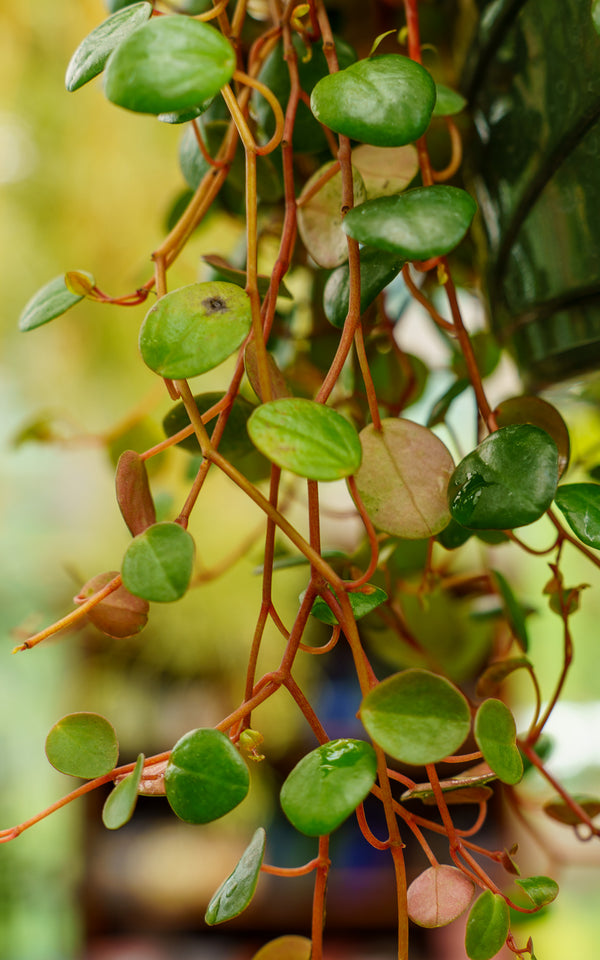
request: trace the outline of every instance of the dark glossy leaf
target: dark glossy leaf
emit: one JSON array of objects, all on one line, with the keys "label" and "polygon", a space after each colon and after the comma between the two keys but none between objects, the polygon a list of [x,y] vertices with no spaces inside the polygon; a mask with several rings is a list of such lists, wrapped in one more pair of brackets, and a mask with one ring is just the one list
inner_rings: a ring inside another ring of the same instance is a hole
[{"label": "dark glossy leaf", "polygon": [[436,928],[449,924],[464,912],[472,900],[475,888],[473,883],[459,868],[441,864],[427,869],[413,880],[407,891],[407,908],[409,919],[421,926],[427,928]]},{"label": "dark glossy leaf", "polygon": [[[110,637],[120,639],[134,636],[145,627],[148,619],[149,604],[146,600],[134,595],[121,585],[107,597],[91,608],[87,614],[87,619],[98,629]],[[77,603],[83,603],[105,586],[118,575],[118,571],[110,571],[95,576],[82,587],[79,593],[73,600]]]},{"label": "dark glossy leaf", "polygon": [[467,702],[461,692],[446,679],[421,669],[409,669],[391,676],[384,680],[365,697],[360,708],[360,717],[369,735],[391,756],[406,763],[420,765],[438,762],[458,749],[470,731],[470,712]]},{"label": "dark glossy leaf", "polygon": [[504,898],[498,894],[494,894],[489,890],[485,890],[477,899],[470,912],[467,922],[465,942],[466,953],[470,960],[489,960],[497,954],[503,946],[509,931],[510,921],[509,909]]},{"label": "dark glossy leaf", "polygon": [[[328,179],[316,193],[298,206],[298,229],[302,240],[309,254],[317,264],[327,269],[335,268],[348,260],[348,249],[347,238],[342,228],[342,179],[340,170]],[[366,191],[360,175],[356,169],[352,167],[354,199],[355,203],[362,203],[366,198]],[[308,181],[303,192],[307,194],[334,163],[330,162],[318,170]]]},{"label": "dark glossy leaf", "polygon": [[460,243],[469,228],[476,209],[476,204],[469,194],[458,188],[442,185],[413,188],[397,196],[378,198],[356,206],[346,214],[342,225],[345,232],[359,242],[395,253],[407,260],[423,260],[448,253]]},{"label": "dark glossy leaf", "polygon": [[68,91],[75,91],[102,72],[109,56],[116,47],[150,18],[152,14],[152,3],[140,2],[129,5],[110,16],[84,39],[78,47],[68,65],[65,78],[65,84]]},{"label": "dark glossy leaf", "polygon": [[237,285],[224,282],[214,281],[192,284],[167,294],[159,300],[146,316],[140,332],[140,349],[144,360],[150,368],[163,377],[174,379],[194,377],[216,367],[239,347],[249,332],[251,324],[251,307],[248,295]]},{"label": "dark glossy leaf", "polygon": [[571,529],[582,542],[589,546],[600,549],[600,484],[587,483],[561,484],[556,493],[555,500],[556,504],[565,517]]},{"label": "dark glossy leaf", "polygon": [[405,190],[419,171],[418,152],[412,144],[398,147],[376,147],[369,144],[361,144],[352,150],[352,164],[360,173],[366,189],[368,199],[398,194]]},{"label": "dark glossy leaf", "polygon": [[446,550],[453,550],[458,548],[464,544],[473,535],[473,531],[466,528],[457,523],[452,518],[446,527],[436,535],[436,539]]},{"label": "dark glossy leaf", "polygon": [[456,521],[467,527],[477,529],[510,529],[531,523],[540,517],[549,507],[555,494],[558,477],[558,455],[556,445],[545,431],[530,425],[515,425],[502,428],[489,436],[458,465],[451,478],[448,489],[448,500],[452,515]]},{"label": "dark glossy leaf", "polygon": [[50,763],[62,773],[87,779],[95,779],[111,771],[117,765],[119,750],[118,743],[114,729],[107,719],[95,713],[81,712],[65,716],[52,727],[47,736],[45,746],[46,755]]},{"label": "dark glossy leaf", "polygon": [[387,54],[359,61],[338,72],[323,77],[315,87],[311,96],[311,110],[318,120],[336,132],[358,141],[382,147],[395,147],[411,143],[424,134],[429,124],[436,97],[435,85],[429,73],[419,64],[407,57],[395,54]]},{"label": "dark glossy leaf", "polygon": [[544,876],[536,876],[532,877],[517,879],[515,881],[525,892],[529,898],[536,907],[542,907],[552,902],[557,896],[559,891],[558,884],[551,878]]},{"label": "dark glossy leaf", "polygon": [[[397,275],[402,268],[403,262],[397,255],[378,250],[362,248],[360,252],[360,309],[361,315],[373,301]],[[347,263],[334,270],[327,282],[324,290],[323,301],[324,310],[327,318],[334,327],[342,328],[348,312],[349,302],[349,267]]]},{"label": "dark glossy leaf", "polygon": [[432,116],[447,116],[454,115],[461,112],[467,104],[467,100],[459,93],[442,84],[436,83],[436,90],[437,94]]},{"label": "dark glossy leaf", "polygon": [[161,16],[152,20],[132,33],[113,51],[106,64],[104,89],[108,99],[118,105],[137,112],[155,114],[183,110],[197,105],[216,95],[222,86],[231,80],[236,64],[234,50],[224,36],[209,24],[183,16]]},{"label": "dark glossy leaf", "polygon": [[516,731],[514,717],[502,701],[492,698],[484,701],[478,709],[474,723],[474,736],[485,760],[501,781],[511,785],[519,782],[523,775],[523,763],[516,742]]},{"label": "dark glossy leaf", "polygon": [[[18,324],[20,331],[25,332],[36,328],[61,315],[77,303],[83,299],[83,294],[74,293],[67,288],[64,275],[61,274],[40,289],[27,303],[20,316]],[[93,285],[95,281],[91,274],[82,271],[78,271],[88,278]]]},{"label": "dark glossy leaf", "polygon": [[184,110],[166,112],[158,114],[157,118],[160,122],[177,125],[196,119],[205,113],[214,101],[213,96],[202,103]]},{"label": "dark glossy leaf", "polygon": [[137,452],[129,450],[120,455],[116,473],[116,495],[120,510],[127,525],[134,537],[156,522],[156,513],[150,489],[147,471],[145,462]]},{"label": "dark glossy leaf", "polygon": [[122,571],[123,584],[130,592],[149,601],[160,602],[170,602],[181,598],[187,590],[192,574],[194,558],[194,542],[190,534],[175,522],[160,522],[148,528],[133,539],[123,558]]},{"label": "dark glossy leaf", "polygon": [[113,830],[118,829],[123,826],[131,819],[137,802],[138,790],[142,775],[144,763],[144,754],[139,754],[134,770],[117,784],[104,803],[102,814],[102,818],[105,828]]},{"label": "dark glossy leaf", "polygon": [[528,423],[543,429],[552,437],[558,448],[558,456],[559,478],[563,474],[568,465],[570,456],[570,440],[567,426],[561,415],[555,407],[541,398],[536,396],[524,395],[504,400],[494,411],[498,427],[516,424]]},{"label": "dark glossy leaf", "polygon": [[234,918],[244,911],[251,901],[255,892],[265,851],[266,835],[264,830],[261,826],[256,831],[251,841],[231,874],[221,885],[212,897],[208,905],[205,915],[205,922],[211,926]]},{"label": "dark glossy leaf", "polygon": [[286,935],[271,941],[263,946],[252,958],[252,960],[310,960],[312,952],[312,944],[310,940],[304,937],[293,935]]},{"label": "dark glossy leaf", "polygon": [[[347,594],[356,621],[367,615],[387,600],[387,595],[384,590],[373,585],[368,584],[362,591],[352,591]],[[311,614],[320,621],[330,625],[336,625],[338,621],[333,612],[327,604],[321,597],[316,597],[311,610]]]},{"label": "dark glossy leaf", "polygon": [[363,462],[356,476],[357,488],[368,514],[376,527],[393,535],[410,539],[419,539],[435,535],[447,525],[450,519],[445,493],[445,489],[454,467],[451,455],[442,442],[430,431],[420,425],[406,419],[390,418],[382,420],[380,433],[372,424],[361,430],[360,439],[363,452]]},{"label": "dark glossy leaf", "polygon": [[512,632],[519,645],[524,652],[527,652],[529,647],[529,640],[524,610],[522,606],[515,597],[508,583],[502,574],[498,571],[492,571],[495,580],[498,586],[503,602],[506,617]]},{"label": "dark glossy leaf", "polygon": [[516,670],[524,668],[530,670],[532,669],[532,663],[525,657],[514,657],[491,663],[484,671],[479,678],[476,690],[478,697],[492,697],[504,680]]},{"label": "dark glossy leaf", "polygon": [[349,739],[340,739],[331,741],[317,748],[303,758],[288,775],[281,789],[280,800],[285,814],[296,829],[309,836],[319,836],[328,834],[337,829],[366,797],[375,781],[377,770],[377,759],[373,747],[365,741]]},{"label": "dark glossy leaf", "polygon": [[[189,187],[195,191],[205,175],[211,168],[200,149],[192,124],[185,129],[179,145],[179,164],[184,177]],[[235,153],[226,182],[223,188],[227,193],[228,202],[233,206],[242,199],[244,188],[244,182],[245,174],[243,152],[238,146]],[[208,150],[212,156],[216,156],[228,130],[228,122],[221,120],[203,120],[201,124],[202,135]]]},{"label": "dark glossy leaf", "polygon": [[249,787],[249,774],[246,764],[227,736],[214,728],[192,730],[185,735],[174,745],[165,773],[165,784],[167,800],[179,818],[190,823],[207,823],[223,816],[239,804],[247,795]]},{"label": "dark glossy leaf", "polygon": [[[555,820],[566,825],[575,826],[583,822],[578,814],[573,811],[561,797],[557,796],[544,804],[543,810],[546,815]],[[573,794],[572,798],[583,810],[592,819],[600,814],[600,799],[582,794]]]},{"label": "dark glossy leaf", "polygon": [[[214,255],[203,255],[201,259],[215,270],[219,276],[218,278],[236,284],[241,287],[245,287],[247,282],[247,275],[245,271],[235,268],[219,255]],[[258,275],[257,280],[258,291],[261,297],[264,297],[269,290],[271,277],[264,275]],[[283,281],[279,287],[278,295],[288,299],[293,299],[293,296]]]},{"label": "dark glossy leaf", "polygon": [[362,453],[359,438],[353,426],[342,416],[330,407],[303,398],[284,398],[263,404],[255,410],[248,422],[248,431],[253,442],[259,451],[279,466],[301,476],[320,481],[338,480],[355,473],[360,465]]},{"label": "dark glossy leaf", "polygon": [[[244,398],[238,396],[234,401],[219,446],[220,451],[227,459],[238,460],[254,450],[246,429],[247,421],[256,407]],[[171,436],[191,425],[184,403],[179,401],[163,418],[163,428],[166,435]],[[200,413],[204,414],[224,397],[223,392],[210,392],[196,395],[194,400]],[[197,456],[201,453],[197,437],[193,434],[179,442],[178,446]],[[216,419],[207,424],[209,434],[216,422]]]}]

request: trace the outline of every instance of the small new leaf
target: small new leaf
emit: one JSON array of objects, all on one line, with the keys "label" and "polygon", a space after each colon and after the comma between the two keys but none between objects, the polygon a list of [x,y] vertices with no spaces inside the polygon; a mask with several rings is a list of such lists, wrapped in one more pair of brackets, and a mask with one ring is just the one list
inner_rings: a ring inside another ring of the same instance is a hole
[{"label": "small new leaf", "polygon": [[144,754],[139,754],[134,770],[127,776],[118,782],[104,804],[102,814],[102,818],[105,828],[113,830],[118,829],[126,824],[132,817],[135,807],[144,764]]}]

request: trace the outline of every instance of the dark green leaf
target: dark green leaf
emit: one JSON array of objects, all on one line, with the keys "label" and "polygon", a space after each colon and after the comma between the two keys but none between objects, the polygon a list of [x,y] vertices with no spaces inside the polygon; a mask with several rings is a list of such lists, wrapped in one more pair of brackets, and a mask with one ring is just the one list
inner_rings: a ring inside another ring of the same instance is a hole
[{"label": "dark green leaf", "polygon": [[175,522],[162,522],[153,525],[134,538],[124,555],[122,567],[122,577],[124,586],[132,593],[149,601],[162,602],[170,602],[181,598],[187,590],[192,574],[194,558],[194,542],[190,534]]},{"label": "dark green leaf", "polygon": [[[20,316],[18,325],[20,331],[25,332],[36,328],[50,321],[65,312],[83,299],[83,294],[76,294],[69,290],[65,283],[64,275],[59,275],[39,290],[27,303]],[[95,281],[92,275],[83,271],[78,271],[88,277],[92,285]]]},{"label": "dark green leaf", "polygon": [[118,462],[115,481],[117,501],[123,517],[131,533],[134,537],[156,522],[156,514],[149,483],[147,471],[145,462],[137,452],[129,450],[122,453]]},{"label": "dark green leaf", "polygon": [[239,804],[247,795],[249,787],[249,774],[246,764],[227,736],[214,728],[192,730],[185,735],[174,745],[165,773],[165,784],[167,800],[179,818],[190,823],[207,823],[223,816]]},{"label": "dark green leaf", "polygon": [[437,83],[436,88],[437,94],[432,116],[445,116],[454,115],[461,112],[467,104],[467,100],[462,95],[442,84]]},{"label": "dark green leaf", "polygon": [[[548,760],[554,750],[555,742],[549,735],[542,733],[537,739],[532,748],[536,756],[544,763]],[[523,766],[524,770],[524,776],[530,769],[537,769],[532,762],[526,755],[522,753]]]},{"label": "dark green leaf", "polygon": [[87,779],[95,779],[111,771],[117,764],[119,749],[114,727],[103,717],[93,713],[81,712],[65,716],[52,727],[47,736],[45,747],[47,758],[54,767],[63,773]]},{"label": "dark green leaf", "polygon": [[343,229],[350,236],[361,243],[392,252],[407,260],[423,260],[448,253],[460,243],[469,228],[476,209],[475,201],[464,190],[446,185],[413,188],[397,196],[376,198],[356,206],[347,213],[343,221]]},{"label": "dark green leaf", "polygon": [[[238,461],[254,449],[247,432],[246,425],[250,416],[256,407],[243,397],[237,396],[230,410],[226,426],[219,444],[219,451],[228,459]],[[171,436],[191,425],[184,403],[179,401],[167,414],[163,420],[163,428],[166,435]],[[194,400],[200,413],[204,414],[224,397],[223,392],[210,392],[196,395]],[[178,446],[196,455],[201,453],[197,437],[193,434],[179,442]],[[209,434],[217,419],[207,425]]]},{"label": "dark green leaf", "polygon": [[518,783],[523,775],[523,763],[516,742],[516,731],[514,717],[503,702],[492,698],[484,701],[478,709],[474,724],[474,736],[485,760],[501,781],[510,785]]},{"label": "dark green leaf", "polygon": [[118,829],[127,823],[132,817],[137,800],[139,786],[144,764],[144,754],[139,754],[134,770],[117,784],[104,803],[102,814],[102,818],[105,828],[113,830]]},{"label": "dark green leaf", "polygon": [[468,735],[470,728],[470,712],[467,702],[461,692],[446,679],[421,669],[410,669],[386,678],[366,696],[360,708],[360,717],[369,735],[391,756],[406,763],[421,765],[438,762],[458,749]]},{"label": "dark green leaf", "polygon": [[193,284],[178,289],[162,297],[147,314],[140,332],[140,349],[144,360],[150,368],[163,377],[174,379],[194,377],[216,367],[239,347],[249,332],[251,324],[251,308],[249,296],[238,285],[217,281]]},{"label": "dark green leaf", "polygon": [[564,420],[556,408],[548,402],[537,396],[522,395],[502,401],[494,412],[498,427],[527,423],[542,429],[551,436],[558,448],[558,455],[559,477],[563,474],[569,464],[570,450],[570,441],[568,429]]},{"label": "dark green leaf", "polygon": [[407,891],[407,908],[409,919],[425,928],[437,928],[451,923],[465,911],[471,902],[475,888],[473,883],[460,869],[445,864],[429,867],[413,880]]},{"label": "dark green leaf", "polygon": [[581,541],[589,546],[600,549],[600,484],[587,483],[564,484],[558,488],[555,498],[556,504],[563,514],[572,530]]},{"label": "dark green leaf", "polygon": [[503,602],[506,617],[512,632],[519,645],[524,652],[527,652],[529,647],[529,641],[524,609],[521,604],[517,601],[509,585],[503,575],[498,571],[492,571],[495,580],[498,586]]},{"label": "dark green leaf", "polygon": [[450,516],[444,490],[454,466],[451,455],[443,443],[428,429],[409,420],[397,418],[389,418],[381,421],[381,432],[371,424],[361,431],[360,438],[363,454],[362,465],[356,476],[357,488],[366,510],[376,527],[395,536],[411,539],[419,539],[435,535],[449,523]]},{"label": "dark green leaf", "polygon": [[498,894],[494,894],[489,890],[485,890],[477,899],[470,912],[467,922],[465,944],[467,955],[471,960],[491,960],[500,950],[504,944],[509,931],[510,919],[509,909],[503,897]]},{"label": "dark green leaf", "polygon": [[[387,600],[387,594],[380,588],[370,584],[363,588],[364,592],[352,591],[347,594],[356,621],[367,615]],[[327,604],[321,597],[316,597],[311,610],[311,614],[320,621],[330,625],[335,625],[339,622]]]},{"label": "dark green leaf", "polygon": [[[583,822],[578,814],[574,811],[568,805],[561,797],[558,796],[545,803],[543,808],[546,815],[555,820],[566,825],[575,826]],[[600,813],[600,799],[581,794],[573,794],[572,798],[592,820]]]},{"label": "dark green leaf", "polygon": [[205,922],[211,926],[234,918],[244,911],[251,901],[255,892],[265,851],[266,836],[264,830],[261,826],[255,832],[250,843],[242,855],[233,871],[221,885],[212,897],[208,905],[205,915]]},{"label": "dark green leaf", "polygon": [[215,98],[211,97],[202,103],[184,110],[167,112],[161,113],[157,115],[157,119],[161,122],[178,125],[196,119],[206,112],[213,102]]},{"label": "dark green leaf", "polygon": [[161,16],[152,20],[131,34],[113,51],[106,64],[105,79],[105,92],[108,99],[118,105],[137,112],[156,114],[183,110],[197,105],[216,95],[222,86],[229,82],[235,69],[236,61],[234,50],[224,36],[209,24],[183,16]]},{"label": "dark green leaf", "polygon": [[490,435],[458,465],[451,478],[448,489],[448,500],[453,518],[466,527],[477,529],[510,529],[531,523],[540,517],[549,507],[555,494],[558,477],[558,455],[556,444],[546,432],[536,427],[525,424],[504,427]]},{"label": "dark green leaf", "polygon": [[461,546],[473,535],[473,531],[461,526],[452,518],[446,527],[436,535],[436,539],[446,550],[454,550]]},{"label": "dark green leaf", "polygon": [[73,55],[66,71],[65,84],[68,91],[75,91],[101,73],[109,56],[116,47],[150,18],[152,14],[152,3],[140,2],[128,6],[109,17],[89,34],[81,43]]},{"label": "dark green leaf", "polygon": [[337,829],[366,797],[375,781],[377,770],[377,759],[373,747],[365,741],[348,739],[338,739],[327,743],[317,748],[303,758],[288,775],[281,789],[281,805],[286,815],[295,828],[309,836],[319,836],[328,834]]},{"label": "dark green leaf", "polygon": [[527,878],[517,879],[514,881],[521,887],[536,907],[542,907],[552,902],[557,896],[559,891],[558,884],[551,878],[544,876],[536,876]]},{"label": "dark green leaf", "polygon": [[334,481],[355,473],[360,465],[362,453],[359,438],[353,426],[342,416],[330,407],[303,398],[284,398],[263,404],[255,410],[248,422],[248,431],[255,446],[270,460],[279,466],[301,476],[320,481]]},{"label": "dark green leaf", "polygon": [[409,58],[396,54],[388,54],[359,61],[338,72],[323,77],[315,87],[311,96],[311,109],[316,118],[331,129],[352,139],[377,146],[392,147],[411,143],[424,134],[429,124],[436,97],[435,85],[429,73],[419,64]]},{"label": "dark green leaf", "polygon": [[[378,250],[362,248],[360,252],[360,309],[361,315],[373,301],[397,275],[402,268],[403,262],[397,255]],[[324,290],[323,304],[326,317],[334,327],[342,328],[348,311],[349,303],[349,264],[344,264],[331,273]]]}]

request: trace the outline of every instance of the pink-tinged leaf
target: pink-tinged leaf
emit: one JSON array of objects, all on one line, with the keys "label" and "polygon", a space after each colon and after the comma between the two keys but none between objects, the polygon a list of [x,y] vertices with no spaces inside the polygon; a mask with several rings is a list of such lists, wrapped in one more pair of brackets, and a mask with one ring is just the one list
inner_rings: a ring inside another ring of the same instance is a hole
[{"label": "pink-tinged leaf", "polygon": [[409,918],[420,926],[430,928],[440,927],[449,924],[464,912],[472,900],[475,888],[473,883],[457,868],[443,864],[427,869],[410,884],[407,894],[407,906]]},{"label": "pink-tinged leaf", "polygon": [[[149,606],[147,601],[130,593],[122,584],[114,591],[88,611],[87,618],[97,629],[109,636],[118,639],[132,637],[141,631],[147,623]],[[95,576],[82,587],[78,595],[74,598],[74,602],[79,604],[83,603],[99,591],[118,575],[118,571],[110,571]]]},{"label": "pink-tinged leaf", "polygon": [[132,535],[136,536],[141,533],[156,522],[155,508],[150,489],[145,462],[136,451],[126,450],[119,458],[116,474],[116,493],[119,506],[124,519]]}]

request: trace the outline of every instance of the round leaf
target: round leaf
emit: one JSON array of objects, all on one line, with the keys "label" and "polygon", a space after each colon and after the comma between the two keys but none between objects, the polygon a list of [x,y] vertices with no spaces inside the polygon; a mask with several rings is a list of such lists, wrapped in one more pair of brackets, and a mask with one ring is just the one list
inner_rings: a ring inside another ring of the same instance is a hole
[{"label": "round leaf", "polygon": [[[66,287],[64,275],[61,274],[41,288],[27,303],[20,316],[18,324],[20,331],[25,332],[36,328],[61,315],[84,298],[82,293],[75,293]],[[95,281],[91,274],[84,271],[77,271],[89,279],[93,285]]]},{"label": "round leaf", "polygon": [[502,947],[509,932],[510,920],[509,909],[503,897],[486,889],[477,899],[470,912],[467,922],[465,942],[466,953],[470,960],[489,960],[497,954]]},{"label": "round leaf", "polygon": [[359,438],[352,425],[340,414],[331,408],[304,398],[282,398],[264,404],[256,409],[248,421],[248,431],[253,442],[260,452],[277,465],[300,476],[319,481],[334,481],[355,473],[360,465],[362,453]]},{"label": "round leaf", "polygon": [[66,71],[65,84],[68,91],[75,91],[101,73],[109,56],[117,46],[152,16],[152,3],[140,2],[128,6],[109,17],[89,34],[80,44],[73,55]]},{"label": "round leaf", "polygon": [[590,483],[563,484],[558,488],[555,498],[556,504],[563,514],[572,530],[582,542],[596,549],[600,549],[600,484]]},{"label": "round leaf", "polygon": [[524,395],[504,400],[494,411],[498,427],[527,423],[538,427],[546,431],[557,445],[559,458],[558,463],[560,477],[565,471],[569,462],[570,452],[570,439],[568,429],[564,420],[556,408],[540,397]]},{"label": "round leaf", "polygon": [[381,197],[356,206],[346,214],[342,225],[345,232],[359,242],[395,253],[408,260],[423,260],[448,253],[460,243],[469,228],[476,209],[476,204],[469,194],[459,188],[443,185],[434,185],[411,189],[397,196]]},{"label": "round leaf", "polygon": [[218,281],[191,284],[167,294],[159,300],[146,316],[140,332],[140,348],[144,361],[153,371],[166,378],[175,379],[194,377],[217,366],[237,349],[246,337],[251,327],[251,307],[248,295],[236,284]]},{"label": "round leaf", "polygon": [[266,944],[253,956],[252,960],[310,960],[312,952],[312,942],[308,939],[300,936],[292,935],[287,935],[278,938]]},{"label": "round leaf", "polygon": [[139,754],[134,770],[126,777],[117,784],[104,803],[102,814],[102,818],[105,828],[113,830],[118,829],[127,823],[132,817],[135,807],[144,764],[144,754]]},{"label": "round leaf", "polygon": [[134,538],[123,558],[122,571],[123,584],[130,592],[149,601],[162,602],[170,602],[181,598],[187,590],[191,577],[194,559],[194,542],[190,534],[175,522],[160,522],[150,527]]},{"label": "round leaf", "polygon": [[208,905],[205,916],[206,924],[213,925],[224,922],[234,918],[244,911],[251,901],[255,892],[265,851],[266,836],[263,828],[258,828],[248,846],[231,874],[221,885],[212,897]]},{"label": "round leaf", "polygon": [[[364,592],[352,591],[347,594],[354,616],[355,620],[360,619],[374,610],[388,599],[387,595],[384,590],[370,584],[363,588]],[[317,597],[314,602],[311,611],[312,616],[324,623],[334,625],[338,623],[337,619],[328,605],[321,597]]]},{"label": "round leaf", "polygon": [[559,890],[558,884],[551,878],[544,876],[535,876],[533,877],[515,879],[515,883],[521,887],[535,906],[540,907],[544,906],[552,902],[557,897]]},{"label": "round leaf", "polygon": [[361,719],[369,735],[392,757],[406,763],[420,765],[438,762],[458,749],[468,735],[470,728],[470,712],[467,702],[461,692],[446,679],[421,669],[410,669],[391,676],[384,680],[365,697],[360,708]]},{"label": "round leaf", "polygon": [[475,887],[462,871],[454,867],[442,864],[428,869],[419,875],[410,885],[407,892],[407,907],[409,919],[423,927],[434,928],[449,924],[466,910],[472,899]]},{"label": "round leaf", "polygon": [[345,69],[322,78],[315,87],[311,96],[311,109],[316,118],[331,129],[352,139],[382,147],[395,147],[411,143],[423,135],[428,127],[435,102],[436,92],[435,84],[430,75],[422,66],[409,58],[396,54],[387,54],[358,61]]},{"label": "round leaf", "polygon": [[223,816],[239,804],[247,795],[249,787],[249,775],[247,766],[227,736],[214,728],[192,730],[185,735],[174,745],[165,773],[165,785],[167,800],[179,818],[190,823],[207,823]]},{"label": "round leaf", "polygon": [[[373,301],[397,275],[402,268],[403,262],[397,255],[378,250],[362,248],[360,252],[360,309],[361,315]],[[324,290],[323,303],[325,314],[332,325],[338,328],[342,328],[348,312],[349,302],[349,267],[347,263],[339,267],[330,275]]]},{"label": "round leaf", "polygon": [[[310,255],[317,264],[328,269],[337,267],[348,259],[348,249],[347,238],[342,229],[342,180],[340,170],[330,177],[316,193],[298,206],[298,229],[303,242]],[[366,191],[360,175],[356,169],[352,167],[354,203],[362,203],[366,198]],[[332,161],[319,169],[307,182],[304,192],[309,193],[313,187],[333,165]]]},{"label": "round leaf", "polygon": [[461,112],[467,104],[467,100],[462,95],[442,84],[436,84],[436,91],[437,93],[435,106],[433,110],[433,116],[447,116],[454,115]]},{"label": "round leaf", "polygon": [[555,494],[558,477],[558,454],[556,444],[546,432],[537,427],[525,424],[504,427],[490,435],[458,465],[451,478],[448,488],[448,500],[452,515],[457,522],[471,529],[507,529],[526,525],[538,519],[549,507]]},{"label": "round leaf", "polygon": [[371,424],[361,431],[360,438],[363,454],[362,465],[356,476],[357,488],[368,514],[376,527],[390,534],[410,539],[426,538],[438,533],[451,521],[446,496],[447,484],[454,468],[452,457],[442,442],[428,429],[409,420],[391,418],[383,420],[381,433]]},{"label": "round leaf", "polygon": [[63,773],[87,779],[93,779],[109,772],[116,766],[119,750],[114,728],[104,717],[93,713],[81,712],[65,716],[52,727],[47,736],[45,748],[47,758],[54,767]]},{"label": "round leaf", "polygon": [[[87,613],[87,619],[98,629],[110,637],[119,639],[133,637],[144,628],[147,622],[149,606],[147,601],[129,592],[125,587],[121,585],[104,599],[91,608]],[[83,603],[105,586],[118,575],[118,571],[110,571],[95,576],[82,587],[79,593],[73,600],[77,603]]]},{"label": "round leaf", "polygon": [[352,164],[361,174],[369,199],[401,193],[409,184],[419,171],[418,152],[412,144],[398,147],[375,147],[368,144],[361,144],[352,150]]},{"label": "round leaf", "polygon": [[155,114],[183,110],[197,105],[214,96],[232,77],[236,64],[235,53],[228,41],[214,28],[206,23],[181,16],[164,16],[153,19],[132,33],[115,48],[106,64],[104,93],[113,103],[136,112]]},{"label": "round leaf", "polygon": [[514,717],[503,702],[493,698],[484,701],[479,708],[475,717],[474,730],[475,738],[485,760],[501,781],[510,784],[516,784],[523,776],[523,763],[516,742],[516,731]]},{"label": "round leaf", "polygon": [[295,828],[308,836],[319,836],[329,834],[342,824],[368,794],[375,781],[377,770],[377,759],[373,747],[365,741],[348,739],[338,739],[320,746],[304,757],[293,769],[282,786],[280,797],[282,809]]}]

